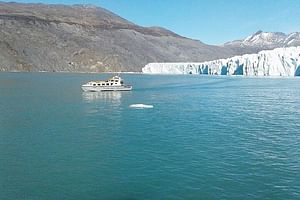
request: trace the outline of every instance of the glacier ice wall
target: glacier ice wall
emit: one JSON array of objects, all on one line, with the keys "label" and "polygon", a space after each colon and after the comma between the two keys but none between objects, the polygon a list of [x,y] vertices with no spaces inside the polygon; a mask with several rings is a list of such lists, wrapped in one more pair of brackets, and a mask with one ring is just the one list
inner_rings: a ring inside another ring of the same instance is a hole
[{"label": "glacier ice wall", "polygon": [[195,63],[150,63],[145,66],[142,70],[143,73],[158,74],[198,74],[221,75],[233,75],[256,76],[300,76],[300,47],[289,47],[285,48],[278,48],[273,50],[269,50],[261,51],[256,54],[247,54],[240,56],[236,56],[226,59],[221,59],[210,61]]}]

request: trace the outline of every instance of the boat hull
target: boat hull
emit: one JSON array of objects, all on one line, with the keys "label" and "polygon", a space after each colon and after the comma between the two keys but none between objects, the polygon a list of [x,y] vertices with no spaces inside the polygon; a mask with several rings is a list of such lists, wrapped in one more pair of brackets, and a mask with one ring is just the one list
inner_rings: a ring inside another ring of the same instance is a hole
[{"label": "boat hull", "polygon": [[108,91],[130,91],[132,90],[132,86],[104,86],[94,86],[86,85],[82,85],[82,90],[86,92],[91,92]]}]

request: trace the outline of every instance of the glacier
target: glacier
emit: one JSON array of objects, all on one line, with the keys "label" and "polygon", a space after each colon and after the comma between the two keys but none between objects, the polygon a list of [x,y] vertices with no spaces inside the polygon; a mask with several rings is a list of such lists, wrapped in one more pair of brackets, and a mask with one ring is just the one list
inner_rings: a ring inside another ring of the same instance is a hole
[{"label": "glacier", "polygon": [[146,65],[142,68],[142,72],[146,74],[197,74],[220,75],[232,75],[255,76],[300,76],[300,47],[287,47],[285,48],[277,48],[273,50],[263,50],[256,54],[247,54],[239,56],[235,56],[230,58],[225,59],[221,59],[210,61],[201,62],[179,63],[150,63]]}]

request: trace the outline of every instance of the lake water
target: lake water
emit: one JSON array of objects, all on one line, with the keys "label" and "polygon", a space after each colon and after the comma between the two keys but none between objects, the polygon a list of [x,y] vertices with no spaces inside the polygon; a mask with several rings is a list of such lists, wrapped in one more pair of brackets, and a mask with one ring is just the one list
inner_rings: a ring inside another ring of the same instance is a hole
[{"label": "lake water", "polygon": [[[216,76],[184,76],[122,75],[125,81],[133,85],[135,90],[128,92],[82,93],[80,86],[89,80],[109,78],[109,74],[67,74],[45,73],[0,73],[0,200],[98,200],[102,199],[117,200],[168,199],[300,199],[300,78],[252,78]],[[128,106],[139,103],[153,105],[153,109],[135,109]]]}]

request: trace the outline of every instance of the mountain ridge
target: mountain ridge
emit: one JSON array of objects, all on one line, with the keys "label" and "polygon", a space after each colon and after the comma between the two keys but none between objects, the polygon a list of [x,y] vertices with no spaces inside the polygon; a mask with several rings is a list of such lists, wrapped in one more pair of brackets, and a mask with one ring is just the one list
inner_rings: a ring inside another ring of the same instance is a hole
[{"label": "mountain ridge", "polygon": [[[253,34],[243,39],[231,41],[224,44],[221,46],[241,46],[245,47],[247,46],[258,47],[258,46],[266,48],[275,48],[282,47],[295,46],[299,46],[300,44],[300,32],[293,32],[288,34],[281,32],[265,32],[261,30],[259,30]],[[294,39],[293,41],[291,40]]]}]

